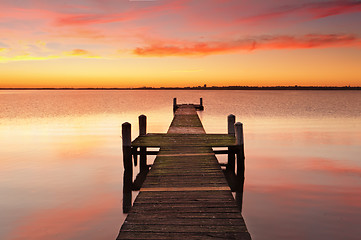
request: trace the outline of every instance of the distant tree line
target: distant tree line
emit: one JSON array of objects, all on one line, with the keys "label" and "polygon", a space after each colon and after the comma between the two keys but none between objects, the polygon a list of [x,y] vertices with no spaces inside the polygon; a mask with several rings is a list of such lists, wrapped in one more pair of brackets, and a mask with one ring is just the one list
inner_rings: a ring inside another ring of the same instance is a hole
[{"label": "distant tree line", "polygon": [[260,86],[262,87],[254,86],[215,86],[207,87],[205,84],[204,86],[182,87],[149,87],[127,88],[0,88],[0,90],[361,90],[361,87],[355,86],[340,86],[342,87],[334,86],[300,86],[296,85],[292,86]]}]

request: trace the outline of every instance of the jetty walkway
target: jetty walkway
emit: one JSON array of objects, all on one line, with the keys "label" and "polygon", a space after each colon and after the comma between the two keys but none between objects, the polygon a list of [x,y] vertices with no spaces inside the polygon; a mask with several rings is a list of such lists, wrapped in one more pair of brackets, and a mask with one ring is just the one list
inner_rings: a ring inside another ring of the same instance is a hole
[{"label": "jetty walkway", "polygon": [[[234,127],[234,115],[229,124],[229,134],[206,134],[196,110],[203,110],[202,100],[200,105],[189,104],[185,105],[174,104],[174,117],[167,134],[146,134],[146,116],[140,116],[140,135],[131,143],[130,138],[130,123],[123,124],[123,146],[124,166],[123,211],[129,213],[121,228],[117,239],[246,239],[251,239],[241,213],[241,203],[237,203],[231,192],[231,188],[238,193],[238,200],[242,200],[244,175],[243,135],[242,125],[238,123]],[[227,181],[219,163],[216,158],[212,147],[225,147],[229,150],[215,151],[221,154],[228,154],[227,173],[237,170],[238,174],[233,174],[233,178],[239,183],[229,187],[231,179]],[[133,157],[136,162],[140,155],[140,173],[134,183],[132,177]],[[155,161],[151,167],[146,164],[146,155],[157,154]],[[131,198],[132,190],[140,191],[131,207]],[[150,147],[160,147],[159,152],[146,151]],[[237,158],[237,165],[234,163]]]}]

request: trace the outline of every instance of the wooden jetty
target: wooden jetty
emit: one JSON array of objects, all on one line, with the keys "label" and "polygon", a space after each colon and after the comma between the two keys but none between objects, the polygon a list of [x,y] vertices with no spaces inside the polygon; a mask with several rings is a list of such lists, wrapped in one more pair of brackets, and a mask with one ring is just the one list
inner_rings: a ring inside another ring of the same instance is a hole
[{"label": "wooden jetty", "polygon": [[[251,239],[241,214],[244,178],[243,132],[241,123],[235,123],[235,118],[232,114],[228,118],[228,134],[206,134],[196,110],[203,110],[202,98],[199,105],[188,104],[178,105],[174,99],[174,117],[167,134],[151,133],[146,133],[146,118],[143,114],[139,118],[140,135],[131,143],[131,125],[125,122],[122,126],[124,172],[123,203],[123,209],[128,215],[116,239]],[[214,154],[228,154],[228,163],[223,171]],[[133,183],[133,159],[136,166],[138,159],[140,155],[140,173]],[[147,165],[146,156],[157,154],[156,158],[152,166]],[[132,190],[139,190],[139,193],[131,207],[131,201]],[[223,147],[228,150],[214,151],[212,147]],[[159,151],[147,151],[150,148],[159,147]],[[236,192],[236,201],[233,196],[231,191]]]}]

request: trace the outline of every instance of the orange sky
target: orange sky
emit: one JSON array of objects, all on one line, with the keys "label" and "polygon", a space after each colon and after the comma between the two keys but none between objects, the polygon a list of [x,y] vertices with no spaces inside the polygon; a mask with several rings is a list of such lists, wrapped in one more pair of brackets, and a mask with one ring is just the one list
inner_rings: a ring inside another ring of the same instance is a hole
[{"label": "orange sky", "polygon": [[361,41],[359,24],[361,20],[361,1],[293,0],[254,1],[224,0],[138,0],[120,1],[116,0],[62,1],[29,0],[23,1],[2,0],[0,4],[2,11],[0,18],[0,87],[93,87],[196,86],[205,84],[209,86],[240,85],[304,85],[361,86]]}]

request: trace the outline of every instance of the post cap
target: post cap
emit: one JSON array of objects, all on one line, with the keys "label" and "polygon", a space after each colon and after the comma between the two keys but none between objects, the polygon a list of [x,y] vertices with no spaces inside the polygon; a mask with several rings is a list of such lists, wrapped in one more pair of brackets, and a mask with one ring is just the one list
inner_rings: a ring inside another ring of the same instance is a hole
[{"label": "post cap", "polygon": [[124,126],[132,125],[128,122],[125,122],[121,125]]},{"label": "post cap", "polygon": [[127,146],[131,146],[131,124],[128,122],[126,122],[122,124],[122,135],[123,147]]}]

